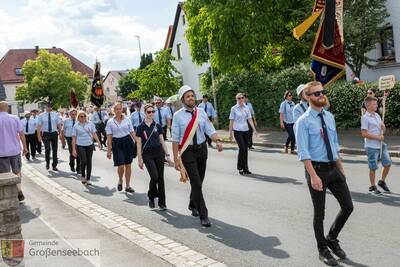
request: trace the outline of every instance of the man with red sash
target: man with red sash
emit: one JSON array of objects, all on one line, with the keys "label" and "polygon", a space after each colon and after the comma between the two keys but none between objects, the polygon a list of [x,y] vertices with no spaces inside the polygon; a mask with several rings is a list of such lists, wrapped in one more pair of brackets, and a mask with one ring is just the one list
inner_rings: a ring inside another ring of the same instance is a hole
[{"label": "man with red sash", "polygon": [[179,97],[184,107],[174,113],[171,131],[173,146],[174,161],[176,170],[180,171],[181,175],[181,181],[184,182],[189,179],[191,186],[189,209],[195,217],[200,216],[201,225],[210,228],[211,224],[208,218],[208,211],[203,197],[202,186],[205,175],[207,156],[208,153],[206,139],[204,134],[207,134],[214,141],[219,152],[224,149],[212,124],[209,120],[204,110],[196,108],[195,95],[194,90],[185,84],[179,91]]}]

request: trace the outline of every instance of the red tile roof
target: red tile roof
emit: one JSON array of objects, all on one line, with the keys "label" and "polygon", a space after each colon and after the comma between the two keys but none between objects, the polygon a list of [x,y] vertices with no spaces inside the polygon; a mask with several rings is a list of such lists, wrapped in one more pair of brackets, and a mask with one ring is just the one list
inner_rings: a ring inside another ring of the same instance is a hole
[{"label": "red tile roof", "polygon": [[[37,56],[37,51],[34,47],[34,49],[12,49],[7,52],[0,61],[0,79],[4,84],[11,83],[24,83],[24,75],[16,75],[16,69],[21,68],[25,61],[29,59],[35,59]],[[73,70],[81,72],[82,74],[86,74],[89,78],[93,78],[93,70],[89,67],[65,51],[60,48],[52,47],[54,48],[46,49],[49,52],[55,54],[62,54],[70,59],[72,66]]]}]

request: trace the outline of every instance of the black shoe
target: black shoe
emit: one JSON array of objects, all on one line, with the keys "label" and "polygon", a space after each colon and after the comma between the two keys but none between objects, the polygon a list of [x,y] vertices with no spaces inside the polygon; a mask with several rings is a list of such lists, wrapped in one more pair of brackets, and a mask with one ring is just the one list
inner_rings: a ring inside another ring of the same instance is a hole
[{"label": "black shoe", "polygon": [[86,182],[86,185],[92,185],[92,184],[88,179]]},{"label": "black shoe", "polygon": [[255,148],[253,146],[249,146],[250,151],[251,150]]},{"label": "black shoe", "polygon": [[326,238],[327,244],[329,248],[335,255],[341,259],[345,259],[346,257],[346,253],[341,248],[337,239],[333,240],[329,239],[328,235]]},{"label": "black shoe", "polygon": [[199,213],[197,209],[193,208],[192,210],[191,208],[191,212],[192,216],[197,217],[199,216]]},{"label": "black shoe", "polygon": [[319,259],[325,263],[325,264],[331,266],[335,266],[339,264],[335,258],[334,259],[330,252],[327,248],[319,252]]},{"label": "black shoe", "polygon": [[49,170],[50,166],[46,164],[46,170]]},{"label": "black shoe", "polygon": [[390,192],[389,188],[387,186],[386,182],[382,180],[379,180],[378,182],[378,186],[384,190],[386,192]]},{"label": "black shoe", "polygon": [[369,193],[377,195],[381,195],[381,193],[377,188],[376,186],[373,186],[369,187]]},{"label": "black shoe", "polygon": [[167,209],[166,205],[159,204],[159,209],[162,211],[168,210]]},{"label": "black shoe", "polygon": [[211,224],[208,218],[204,218],[206,219],[201,219],[200,221],[202,226],[207,227],[211,227]]},{"label": "black shoe", "polygon": [[24,200],[25,199],[23,194],[22,191],[19,191],[18,194],[18,199],[20,202]]},{"label": "black shoe", "polygon": [[76,168],[76,173],[79,174],[80,174],[80,168]]},{"label": "black shoe", "polygon": [[125,191],[129,193],[134,193],[135,191],[133,188],[129,187],[130,188],[126,188]]},{"label": "black shoe", "polygon": [[246,170],[242,172],[246,175],[250,175],[253,173],[248,170]]},{"label": "black shoe", "polygon": [[117,191],[122,191],[122,184],[118,184],[117,189],[119,190]]},{"label": "black shoe", "polygon": [[75,172],[76,171],[74,167],[70,167],[71,172]]},{"label": "black shoe", "polygon": [[59,171],[57,167],[53,167],[53,169],[52,167],[53,171]]},{"label": "black shoe", "polygon": [[153,200],[149,200],[149,207],[152,209],[156,208],[155,207],[155,205],[154,198]]},{"label": "black shoe", "polygon": [[246,174],[243,172],[245,171],[240,170],[239,169],[239,174],[242,175]]}]

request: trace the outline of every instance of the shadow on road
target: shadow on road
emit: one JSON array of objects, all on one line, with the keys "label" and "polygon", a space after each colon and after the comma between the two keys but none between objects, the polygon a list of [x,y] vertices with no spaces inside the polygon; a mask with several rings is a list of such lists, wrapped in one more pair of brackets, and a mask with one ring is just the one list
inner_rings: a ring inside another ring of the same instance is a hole
[{"label": "shadow on road", "polygon": [[[100,187],[96,185],[93,184],[84,188],[88,189],[83,192],[85,192],[90,194],[106,196],[106,197],[113,196],[116,191],[116,189],[114,188],[110,189],[108,186],[104,187]],[[84,185],[81,186],[84,187]]]},{"label": "shadow on road", "polygon": [[259,180],[267,182],[284,184],[285,183],[290,183],[296,185],[300,185],[304,183],[298,181],[297,179],[286,177],[268,176],[263,175],[259,174],[254,174],[254,173],[250,175],[245,175],[245,176]]},{"label": "shadow on road", "polygon": [[[393,193],[385,193],[381,195],[374,195],[366,193],[355,192],[351,192],[351,196],[353,200],[357,202],[369,204],[374,203],[380,203],[384,205],[398,207],[400,207],[400,198],[399,194]],[[327,192],[327,193],[332,195],[332,193],[328,191]]]},{"label": "shadow on road", "polygon": [[225,223],[215,219],[209,218],[213,224],[211,228],[202,228],[199,223],[199,219],[191,216],[183,215],[171,210],[167,211],[157,211],[157,213],[164,217],[163,222],[170,224],[176,228],[181,229],[198,229],[199,232],[206,234],[207,237],[213,240],[235,249],[243,251],[259,251],[267,256],[280,259],[285,259],[291,256],[285,251],[276,247],[282,245],[278,237],[274,236],[263,237],[245,228]]},{"label": "shadow on road", "polygon": [[125,194],[127,198],[122,201],[126,202],[137,205],[142,206],[147,206],[148,204],[148,198],[147,193],[138,193],[136,192],[132,194],[128,193],[125,193]]},{"label": "shadow on road", "polygon": [[37,218],[41,213],[39,208],[31,209],[30,206],[28,206],[23,203],[20,204],[20,210],[19,208],[20,214],[21,224],[25,224],[30,222],[33,219]]},{"label": "shadow on road", "polygon": [[[339,263],[343,263],[347,265],[345,266],[361,267],[368,267],[370,266],[366,265],[352,261],[352,260],[347,258],[343,260],[341,259],[338,260]],[[344,265],[340,265],[338,266],[342,266]]]}]

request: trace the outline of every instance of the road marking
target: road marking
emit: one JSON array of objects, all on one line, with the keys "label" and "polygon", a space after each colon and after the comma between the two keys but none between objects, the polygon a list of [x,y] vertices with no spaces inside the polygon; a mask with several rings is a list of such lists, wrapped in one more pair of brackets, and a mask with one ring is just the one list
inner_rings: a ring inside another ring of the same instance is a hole
[{"label": "road marking", "polygon": [[[24,164],[22,172],[23,176],[28,178],[42,188],[60,200],[99,224],[140,247],[152,254],[176,266],[213,266],[224,267],[228,265],[217,261],[202,254],[192,250],[188,247],[178,242],[167,237],[152,231],[146,227],[104,208],[69,190],[55,182],[48,177],[44,175],[28,164]],[[52,229],[61,237],[51,225],[44,223]]]}]

